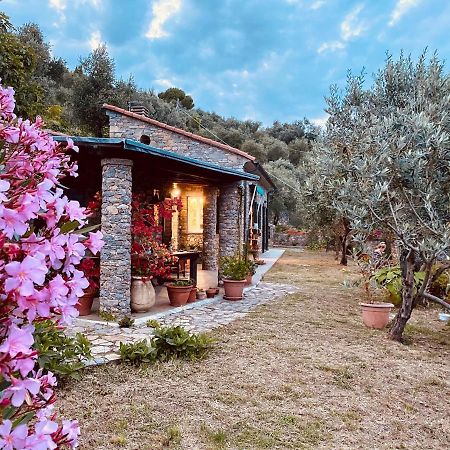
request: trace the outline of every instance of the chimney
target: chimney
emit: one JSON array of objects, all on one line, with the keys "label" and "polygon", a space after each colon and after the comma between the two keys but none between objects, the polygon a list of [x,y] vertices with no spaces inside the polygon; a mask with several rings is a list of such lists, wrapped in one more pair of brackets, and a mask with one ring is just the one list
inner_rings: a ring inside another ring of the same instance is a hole
[{"label": "chimney", "polygon": [[149,113],[147,108],[140,103],[138,102],[133,101],[129,101],[128,103],[129,111],[143,116],[148,118],[149,117]]}]

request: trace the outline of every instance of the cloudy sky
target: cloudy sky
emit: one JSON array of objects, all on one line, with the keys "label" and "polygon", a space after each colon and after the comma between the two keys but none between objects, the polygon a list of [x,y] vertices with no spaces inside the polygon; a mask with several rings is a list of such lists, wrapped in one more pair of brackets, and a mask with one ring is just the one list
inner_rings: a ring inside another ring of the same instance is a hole
[{"label": "cloudy sky", "polygon": [[132,74],[139,86],[160,91],[171,86],[181,87],[193,96],[196,106],[227,116],[258,120],[268,125],[274,120],[289,121],[306,117],[319,122],[324,118],[324,98],[331,83],[343,84],[348,69],[359,72],[364,66],[369,75],[382,65],[387,50],[397,56],[401,49],[416,56],[426,47],[431,51],[437,50],[442,59],[448,59],[450,52],[450,1],[444,0],[123,0],[0,0],[0,10],[6,11],[16,26],[30,21],[38,23],[52,45],[54,54],[64,58],[71,68],[94,47],[104,41],[116,62],[117,74],[125,78]]}]

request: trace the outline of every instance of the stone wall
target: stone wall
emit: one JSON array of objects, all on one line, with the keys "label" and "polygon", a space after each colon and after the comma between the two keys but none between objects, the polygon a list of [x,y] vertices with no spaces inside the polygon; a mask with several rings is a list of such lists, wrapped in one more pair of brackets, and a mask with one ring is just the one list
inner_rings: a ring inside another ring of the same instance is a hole
[{"label": "stone wall", "polygon": [[109,117],[110,138],[127,138],[139,141],[142,135],[147,135],[150,139],[150,145],[154,147],[172,151],[185,156],[199,160],[239,170],[243,170],[243,165],[249,160],[245,157],[217,147],[196,140],[192,138],[177,133],[113,111],[107,110],[106,112]]},{"label": "stone wall", "polygon": [[273,245],[284,246],[297,246],[302,247],[306,245],[308,238],[308,234],[291,234],[284,232],[278,232],[274,231],[272,239]]},{"label": "stone wall", "polygon": [[130,313],[131,256],[131,207],[132,185],[132,160],[106,158],[101,161],[102,167],[102,192],[101,225],[105,243],[101,253],[100,266],[100,310],[120,317]]},{"label": "stone wall", "polygon": [[238,182],[220,188],[219,205],[219,245],[220,257],[225,256],[232,256],[242,249],[243,226],[241,208],[241,184]]},{"label": "stone wall", "polygon": [[203,257],[202,262],[204,270],[216,270],[218,267],[218,243],[216,229],[217,231],[217,211],[218,189],[214,187],[209,187],[204,189],[203,221]]}]

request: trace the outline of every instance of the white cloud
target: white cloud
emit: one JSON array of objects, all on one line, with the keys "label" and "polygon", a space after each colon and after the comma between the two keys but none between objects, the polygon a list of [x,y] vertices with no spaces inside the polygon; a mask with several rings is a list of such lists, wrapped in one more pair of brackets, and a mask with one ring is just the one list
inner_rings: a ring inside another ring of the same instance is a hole
[{"label": "white cloud", "polygon": [[325,42],[320,45],[317,50],[318,54],[328,51],[332,51],[343,50],[346,46],[347,42],[361,35],[366,29],[365,23],[361,20],[359,16],[365,5],[359,4],[351,12],[346,15],[340,25],[340,40]]},{"label": "white cloud", "polygon": [[418,5],[420,1],[421,0],[397,0],[397,2],[394,9],[391,14],[391,19],[389,22],[389,26],[394,26],[401,18],[404,15],[412,8]]},{"label": "white cloud", "polygon": [[170,35],[163,28],[165,24],[172,16],[176,14],[181,10],[182,4],[182,0],[158,0],[153,3],[152,8],[152,18],[147,32],[146,37],[150,39],[158,39]]},{"label": "white cloud", "polygon": [[324,52],[327,51],[333,51],[340,50],[345,48],[345,44],[343,42],[339,41],[331,41],[329,42],[325,42],[321,44],[317,51],[319,54]]},{"label": "white cloud", "polygon": [[364,23],[359,20],[359,13],[363,10],[364,6],[362,5],[358,5],[345,17],[340,26],[341,30],[341,36],[344,41],[347,41],[355,37],[358,37],[365,29]]},{"label": "white cloud", "polygon": [[49,6],[55,9],[59,12],[63,12],[66,8],[67,4],[67,0],[49,0]]},{"label": "white cloud", "polygon": [[94,50],[98,48],[102,43],[102,39],[100,31],[96,30],[91,33],[89,41],[89,44],[92,50]]},{"label": "white cloud", "polygon": [[174,83],[168,79],[157,79],[153,82],[160,86],[164,88],[167,88],[174,87]]},{"label": "white cloud", "polygon": [[329,115],[327,114],[323,115],[323,116],[311,119],[311,121],[313,124],[322,128],[325,128],[326,126],[327,121],[329,117]]},{"label": "white cloud", "polygon": [[323,6],[325,5],[326,1],[324,0],[315,0],[309,7],[310,9],[315,10],[319,9]]}]

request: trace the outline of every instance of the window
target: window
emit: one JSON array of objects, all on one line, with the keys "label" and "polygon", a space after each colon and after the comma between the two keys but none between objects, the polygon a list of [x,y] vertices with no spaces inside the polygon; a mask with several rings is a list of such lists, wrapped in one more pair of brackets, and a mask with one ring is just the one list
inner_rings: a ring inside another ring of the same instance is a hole
[{"label": "window", "polygon": [[203,233],[203,196],[187,196],[187,204],[188,228],[187,233]]}]

